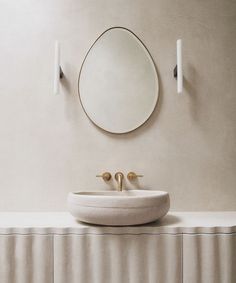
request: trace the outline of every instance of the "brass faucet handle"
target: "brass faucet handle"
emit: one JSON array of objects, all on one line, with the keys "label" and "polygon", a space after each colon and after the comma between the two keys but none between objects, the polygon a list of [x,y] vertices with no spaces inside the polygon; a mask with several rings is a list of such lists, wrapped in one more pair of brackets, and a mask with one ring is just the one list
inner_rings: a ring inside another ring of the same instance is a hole
[{"label": "brass faucet handle", "polygon": [[129,172],[127,175],[128,180],[131,181],[132,181],[139,177],[143,177],[143,175],[137,174],[133,172]]},{"label": "brass faucet handle", "polygon": [[112,178],[111,173],[108,172],[104,172],[104,173],[100,175],[96,175],[96,177],[101,177],[104,181],[108,181]]}]

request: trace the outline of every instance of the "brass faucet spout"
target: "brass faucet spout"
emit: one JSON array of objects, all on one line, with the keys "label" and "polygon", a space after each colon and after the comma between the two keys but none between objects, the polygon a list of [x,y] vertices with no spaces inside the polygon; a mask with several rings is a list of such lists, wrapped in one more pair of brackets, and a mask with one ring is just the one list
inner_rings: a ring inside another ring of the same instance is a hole
[{"label": "brass faucet spout", "polygon": [[124,176],[122,172],[118,172],[115,174],[115,178],[118,184],[118,191],[122,191],[123,180]]}]

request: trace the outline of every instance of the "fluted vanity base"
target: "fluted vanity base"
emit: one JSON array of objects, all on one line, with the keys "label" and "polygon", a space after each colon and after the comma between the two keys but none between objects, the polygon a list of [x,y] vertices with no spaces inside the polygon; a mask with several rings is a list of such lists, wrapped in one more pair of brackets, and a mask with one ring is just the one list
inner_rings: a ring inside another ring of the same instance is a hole
[{"label": "fluted vanity base", "polygon": [[0,235],[0,283],[53,283],[53,236],[47,235],[40,235],[28,234],[26,235],[18,233],[17,234],[5,235]]},{"label": "fluted vanity base", "polygon": [[0,283],[236,283],[236,212],[172,212],[159,221],[141,226],[114,227],[90,225],[77,221],[68,213],[0,213]]},{"label": "fluted vanity base", "polygon": [[236,282],[236,234],[223,234],[194,235],[183,235],[183,264],[185,272],[183,278],[183,283],[232,283]]},{"label": "fluted vanity base", "polygon": [[66,282],[75,283],[79,282],[86,283],[180,283],[182,278],[181,269],[181,236],[167,235],[153,235],[142,234],[138,235],[75,235],[55,236],[54,242],[55,260],[55,283],[64,283]]}]

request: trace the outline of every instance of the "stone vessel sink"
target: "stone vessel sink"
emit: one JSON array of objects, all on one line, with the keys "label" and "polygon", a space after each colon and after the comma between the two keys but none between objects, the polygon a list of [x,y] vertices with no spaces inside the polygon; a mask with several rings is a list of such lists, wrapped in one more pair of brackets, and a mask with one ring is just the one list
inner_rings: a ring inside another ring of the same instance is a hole
[{"label": "stone vessel sink", "polygon": [[121,192],[115,191],[82,192],[71,192],[68,196],[68,207],[71,214],[78,220],[93,224],[115,226],[137,225],[154,221],[161,218],[168,212],[170,205],[169,194],[164,191],[142,190],[125,190]]}]

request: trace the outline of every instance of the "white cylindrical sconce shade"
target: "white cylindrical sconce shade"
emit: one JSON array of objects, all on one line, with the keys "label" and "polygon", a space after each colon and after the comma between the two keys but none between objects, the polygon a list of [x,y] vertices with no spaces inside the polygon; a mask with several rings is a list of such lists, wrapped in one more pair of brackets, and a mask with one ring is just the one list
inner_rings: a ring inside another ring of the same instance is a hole
[{"label": "white cylindrical sconce shade", "polygon": [[183,78],[182,61],[182,41],[183,40],[179,39],[177,41],[177,91],[178,93],[182,93],[183,87]]},{"label": "white cylindrical sconce shade", "polygon": [[59,92],[59,88],[60,72],[60,45],[58,41],[55,41],[55,50],[54,67],[54,94],[58,94]]}]

